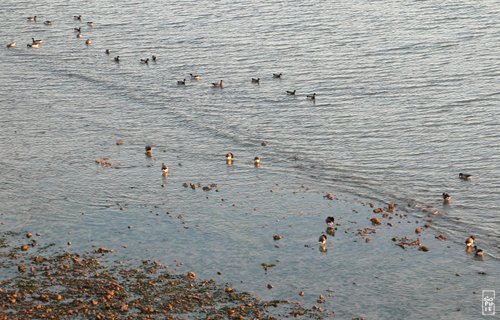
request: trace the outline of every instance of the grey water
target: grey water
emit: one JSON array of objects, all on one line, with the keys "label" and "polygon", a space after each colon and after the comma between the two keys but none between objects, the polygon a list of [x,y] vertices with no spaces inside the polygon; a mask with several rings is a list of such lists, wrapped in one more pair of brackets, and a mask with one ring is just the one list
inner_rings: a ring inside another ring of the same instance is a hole
[{"label": "grey water", "polygon": [[[500,289],[500,119],[500,5],[498,1],[242,1],[56,1],[4,1],[0,4],[0,231],[36,231],[65,250],[89,250],[91,245],[113,247],[122,260],[158,259],[226,282],[264,297],[280,297],[314,304],[319,294],[328,295],[325,305],[341,319],[364,315],[371,319],[473,319],[481,317],[481,289]],[[392,201],[411,216],[412,225],[404,221],[396,232],[384,227],[369,245],[354,234],[358,225],[366,225],[369,202],[382,206]],[[414,230],[413,220],[430,221],[429,253],[395,247],[390,238]],[[327,253],[317,251],[317,238],[324,230],[324,217],[333,214],[341,225]],[[479,262],[463,252],[463,241],[472,233],[488,256]],[[217,183],[219,192],[185,189],[184,182]],[[101,168],[93,160],[106,156],[116,163],[116,168]],[[231,150],[237,156],[233,166],[227,166],[223,156]],[[45,40],[39,49],[26,48],[32,38]],[[161,178],[161,162],[169,164],[171,176]],[[451,205],[443,205],[441,194],[448,191],[453,198]],[[475,176],[470,182],[458,179],[460,171]],[[338,195],[339,200],[329,201],[322,197],[327,191]],[[152,159],[143,155],[146,144],[154,147]],[[263,166],[255,169],[251,159],[261,155]],[[439,232],[448,235],[446,244],[433,239]],[[211,83],[224,79],[224,89],[212,88]],[[277,264],[265,274],[260,263]],[[74,27],[81,27],[83,38],[78,40]],[[201,81],[190,80],[190,73],[203,76]],[[280,233],[285,237],[276,243],[271,236]],[[155,55],[158,61],[139,62]],[[25,20],[37,14],[37,23]],[[115,145],[117,139],[125,139],[125,145]],[[315,102],[305,97],[316,92]],[[14,40],[18,48],[5,48]],[[251,78],[260,78],[260,84],[251,83]],[[74,20],[73,15],[82,15],[82,21]],[[176,85],[185,78],[187,86]],[[282,72],[281,80],[272,75]],[[293,97],[286,90],[297,90]]]}]

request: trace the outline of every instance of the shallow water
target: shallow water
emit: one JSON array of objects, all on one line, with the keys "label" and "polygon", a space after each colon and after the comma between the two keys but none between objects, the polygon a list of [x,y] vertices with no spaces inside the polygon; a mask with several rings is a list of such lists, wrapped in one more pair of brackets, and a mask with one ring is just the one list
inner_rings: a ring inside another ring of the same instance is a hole
[{"label": "shallow water", "polygon": [[[471,2],[395,1],[324,3],[309,1],[276,2],[198,1],[157,3],[122,0],[119,6],[108,3],[7,1],[1,11],[0,85],[1,223],[0,230],[41,232],[43,239],[69,250],[89,250],[90,245],[114,247],[117,258],[131,261],[144,258],[183,262],[181,267],[207,277],[214,277],[265,297],[285,297],[313,304],[320,293],[328,296],[324,306],[335,311],[340,319],[365,314],[369,319],[414,318],[470,319],[479,317],[481,289],[499,288],[500,224],[498,213],[500,188],[499,103],[500,6],[494,1]],[[392,201],[411,216],[392,228],[382,226],[369,245],[355,234],[357,229],[368,226],[369,201],[380,207]],[[390,238],[412,233],[425,219],[433,219],[421,239],[431,250],[426,253],[394,246]],[[332,213],[341,225],[326,254],[317,251],[317,238],[324,230],[324,218]],[[472,233],[489,255],[481,263],[463,252],[463,240]],[[218,183],[220,192],[185,189],[183,182]],[[116,169],[98,167],[93,160],[108,156],[118,164]],[[25,48],[32,37],[46,41],[39,50]],[[171,165],[171,175],[165,180],[159,175],[162,161]],[[237,156],[233,166],[226,166],[223,155],[230,150]],[[443,206],[440,193],[447,191],[454,197],[451,206]],[[151,144],[155,151],[153,159],[145,158],[144,145]],[[159,61],[144,66],[139,60],[155,54]],[[255,169],[251,161],[256,154],[263,158],[263,167]],[[475,175],[471,182],[457,179],[459,171]],[[225,89],[212,89],[209,84],[224,78]],[[329,201],[322,197],[327,192],[338,194],[339,200]],[[433,237],[443,231],[449,240],[441,243]],[[265,274],[261,262],[278,264]],[[77,39],[73,27],[82,26],[83,40]],[[190,81],[189,73],[202,74],[203,81]],[[5,43],[16,40],[19,48],[7,50]],[[28,23],[26,16],[39,15],[38,23]],[[177,87],[176,82],[187,77],[187,87]],[[316,102],[307,101],[306,94],[317,93]],[[271,236],[281,232],[285,237],[276,243]],[[283,79],[272,79],[272,73],[284,72]],[[297,96],[287,96],[284,91],[297,89]],[[72,19],[72,15],[84,15],[81,23]],[[260,86],[249,82],[251,78],[261,78]],[[115,146],[116,139],[125,139],[126,145]],[[52,26],[42,25],[46,19],[53,20]],[[87,47],[83,41],[89,37],[93,43]],[[92,29],[85,21],[96,21]],[[119,65],[112,59],[121,56]]]}]

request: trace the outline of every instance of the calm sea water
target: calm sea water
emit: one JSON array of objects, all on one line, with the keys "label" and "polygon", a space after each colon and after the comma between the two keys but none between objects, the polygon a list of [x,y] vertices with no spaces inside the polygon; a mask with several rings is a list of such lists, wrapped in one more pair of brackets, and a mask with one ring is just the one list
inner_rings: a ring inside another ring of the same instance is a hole
[{"label": "calm sea water", "polygon": [[[68,250],[89,250],[91,245],[113,247],[121,260],[158,259],[206,277],[213,277],[266,298],[289,298],[313,305],[320,293],[327,296],[325,307],[335,311],[339,319],[363,315],[371,319],[472,319],[481,316],[481,289],[500,289],[500,143],[500,4],[496,1],[260,1],[123,1],[119,3],[96,1],[6,1],[0,11],[0,151],[0,231],[40,231],[44,240]],[[392,201],[410,217],[394,228],[382,227],[369,245],[356,236],[356,230],[368,225],[369,201],[380,207]],[[409,233],[426,221],[432,226],[422,237],[432,249],[427,253],[399,248],[389,239]],[[340,227],[326,255],[316,249],[326,215],[335,215]],[[488,254],[484,262],[463,253],[463,240],[472,233]],[[183,182],[217,183],[220,192],[184,189]],[[117,163],[115,169],[96,166],[94,159],[107,156]],[[233,166],[226,166],[223,155],[230,150],[237,156]],[[162,180],[160,167],[163,161],[171,166],[171,176]],[[39,49],[26,48],[32,37],[45,40]],[[154,147],[154,158],[146,158],[143,148],[148,144]],[[452,205],[443,206],[441,193],[451,193]],[[251,160],[257,155],[263,158],[263,167],[255,169]],[[458,179],[460,171],[476,176],[471,182]],[[224,79],[225,89],[215,89],[209,84]],[[328,191],[340,196],[331,202],[322,197]],[[277,266],[264,273],[260,263],[273,263]],[[159,59],[144,66],[140,61],[154,55]],[[202,81],[190,81],[189,73],[203,75]],[[441,232],[449,237],[446,243],[433,238]],[[74,27],[82,27],[83,39],[77,39]],[[17,49],[6,49],[7,42],[17,41]],[[311,93],[318,94],[315,103],[305,99]],[[271,238],[277,232],[285,236],[278,242]],[[31,15],[38,15],[37,23],[25,21]],[[127,141],[123,146],[114,145],[117,138]],[[297,90],[297,96],[287,96],[286,90]],[[251,78],[260,78],[260,85],[251,83]],[[186,87],[176,84],[186,77]],[[271,75],[283,72],[282,80]],[[72,17],[82,14],[82,23]],[[112,61],[119,54],[121,63]]]}]

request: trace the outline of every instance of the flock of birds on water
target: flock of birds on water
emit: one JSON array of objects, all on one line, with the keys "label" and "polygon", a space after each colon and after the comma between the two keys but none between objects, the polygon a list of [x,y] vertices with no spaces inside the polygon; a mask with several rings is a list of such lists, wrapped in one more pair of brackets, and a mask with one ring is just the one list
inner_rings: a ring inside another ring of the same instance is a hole
[{"label": "flock of birds on water", "polygon": [[[475,243],[475,237],[471,234],[465,241],[466,248],[466,252],[470,253],[474,252],[475,256],[481,259],[485,258],[484,257],[484,250],[477,247]],[[326,233],[333,236],[335,233],[335,220],[333,216],[328,216],[325,220],[327,226]],[[319,249],[322,253],[327,251],[327,244],[328,236],[323,232],[320,236],[318,240],[319,244]],[[227,165],[232,165],[235,159],[233,152],[228,152],[225,157]],[[162,163],[162,176],[169,176],[170,170],[166,163]],[[444,204],[449,205],[452,199],[448,193],[444,192],[442,195]],[[473,179],[473,176],[469,174],[459,173],[459,178],[463,180],[469,181]],[[153,151],[152,147],[149,145],[145,147],[147,157],[152,157]],[[254,163],[255,167],[260,167],[261,163],[261,159],[258,155],[254,159]],[[193,184],[191,188],[194,188]]]},{"label": "flock of birds on water", "polygon": [[[476,257],[483,259],[484,257],[484,250],[479,248],[475,244],[475,237],[471,234],[465,241],[466,249],[466,253],[470,253],[474,252]],[[451,195],[444,191],[442,195],[443,199],[443,203],[447,205],[451,203],[452,199]],[[474,178],[473,176],[469,174],[459,173],[459,179],[465,180],[468,181],[472,180]]]},{"label": "flock of birds on water", "polygon": [[[40,47],[44,42],[42,39],[38,39],[32,38],[32,42],[27,44],[27,47],[36,49]],[[152,55],[151,59],[150,58],[140,59],[140,63],[148,65],[150,61],[157,62],[157,56]],[[224,80],[220,80],[211,84],[213,88],[224,89]],[[198,81],[202,80],[202,76],[198,74],[194,74],[190,73],[190,78],[194,81]],[[79,39],[83,38],[81,27],[75,27],[74,30],[77,33],[76,36]],[[28,22],[37,23],[37,15],[26,17]],[[315,102],[316,98],[316,93],[306,95],[306,99]],[[273,73],[272,77],[276,79],[282,79],[283,73],[279,73]],[[17,42],[11,42],[7,44],[7,48],[17,48]],[[176,81],[178,86],[186,86],[186,79]],[[285,94],[296,96],[296,90],[287,90]],[[260,84],[260,78],[251,78],[251,83]],[[73,16],[74,20],[82,22],[82,15],[77,15]],[[119,64],[122,60],[119,55],[114,57],[114,61]],[[48,26],[52,25],[52,21],[46,19],[43,24]],[[90,27],[94,27],[95,23],[93,21],[89,21],[85,23]],[[92,40],[89,38],[85,40],[85,44],[88,46],[92,44]],[[109,49],[105,49],[105,54],[110,55],[112,51]]]},{"label": "flock of birds on water", "polygon": [[[484,256],[484,250],[478,248],[475,242],[475,237],[472,235],[465,240],[466,252],[469,253],[475,252],[475,256],[482,259]],[[328,216],[325,221],[327,225],[327,233],[333,235],[335,231],[334,217]],[[323,232],[319,239],[320,251],[325,252],[328,236]],[[28,43],[26,47],[33,48],[38,48],[43,44],[43,40],[32,38],[32,43]],[[231,151],[226,154],[226,163],[231,166],[234,160],[234,155]],[[450,194],[443,192],[443,203],[449,205],[452,199]],[[162,175],[168,177],[170,170],[166,163],[162,163]],[[469,174],[459,173],[459,178],[463,180],[472,180],[473,176]],[[220,80],[217,82],[212,83],[212,87],[222,89],[224,86],[224,81]],[[190,73],[191,80],[197,81],[202,80],[202,75]],[[74,30],[77,34],[76,37],[80,39],[83,38],[81,27],[75,27]],[[255,168],[261,166],[261,157],[255,156],[254,161]],[[148,145],[146,148],[146,156],[151,157],[153,153],[152,147]],[[37,15],[27,17],[27,22],[37,22]],[[309,100],[315,101],[316,97],[316,93],[305,96]],[[278,79],[282,78],[283,73],[273,73],[273,78]],[[16,48],[16,42],[11,42],[7,44],[7,48]],[[260,84],[260,78],[252,78],[250,83]],[[186,85],[186,79],[177,81],[177,85],[182,86]],[[147,58],[139,60],[142,64],[148,64],[151,59]],[[286,95],[295,95],[297,90],[287,90]],[[74,16],[73,19],[82,22],[82,15]],[[117,63],[121,62],[120,56],[116,56],[113,60]],[[52,25],[52,21],[46,20],[43,24],[48,26]],[[90,21],[85,23],[90,27],[94,27],[94,22]],[[156,62],[158,58],[152,54],[151,61]],[[92,44],[91,39],[86,39],[85,44],[88,45]],[[105,54],[110,55],[112,50],[106,48]]]}]

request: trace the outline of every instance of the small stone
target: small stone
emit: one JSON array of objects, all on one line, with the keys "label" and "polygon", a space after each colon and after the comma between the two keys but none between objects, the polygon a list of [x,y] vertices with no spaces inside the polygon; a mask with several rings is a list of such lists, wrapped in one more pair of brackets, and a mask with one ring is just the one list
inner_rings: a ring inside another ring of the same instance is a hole
[{"label": "small stone", "polygon": [[273,285],[269,283],[268,285],[267,283],[267,287],[268,289],[272,289],[273,287]]},{"label": "small stone", "polygon": [[421,234],[422,232],[422,228],[421,227],[417,227],[415,230],[416,235],[417,234]]},{"label": "small stone", "polygon": [[26,272],[26,266],[24,265],[18,265],[18,271],[23,273]]},{"label": "small stone", "polygon": [[382,223],[382,222],[380,218],[371,218],[370,220],[373,225],[381,225]]},{"label": "small stone", "polygon": [[438,239],[442,241],[446,240],[447,238],[445,234],[442,233],[438,235],[437,238]]},{"label": "small stone", "polygon": [[31,238],[32,237],[32,233],[28,232],[26,235],[27,238]]},{"label": "small stone", "polygon": [[188,272],[187,274],[188,278],[193,279],[197,278],[196,277],[196,274],[195,273],[191,271],[192,272]]},{"label": "small stone", "polygon": [[300,292],[299,293],[300,296],[304,296],[306,294],[302,291]]},{"label": "small stone", "polygon": [[231,287],[227,287],[225,290],[226,293],[233,293],[234,291]]},{"label": "small stone", "polygon": [[119,139],[116,141],[116,145],[121,145],[125,144],[125,141],[123,139]]},{"label": "small stone", "polygon": [[388,206],[388,212],[392,213],[392,211],[393,213],[395,209],[395,205],[394,203],[390,203]]},{"label": "small stone", "polygon": [[25,244],[26,245],[21,246],[21,250],[23,251],[27,251],[29,249],[29,245]]}]

